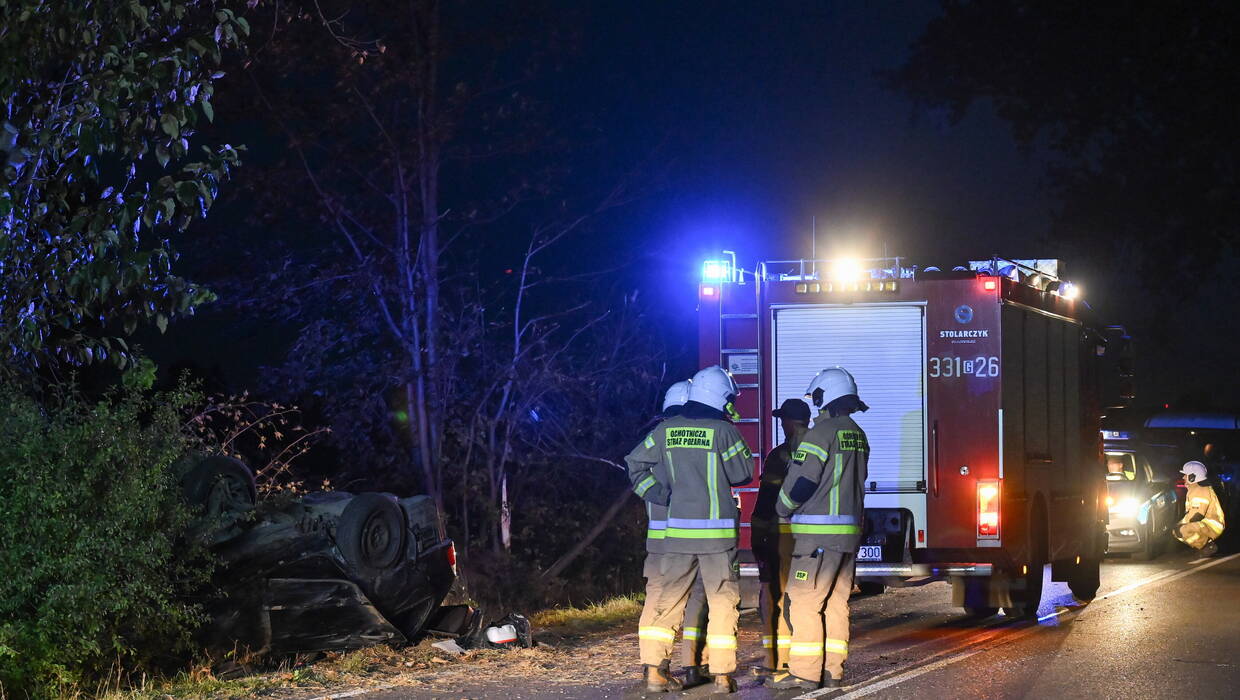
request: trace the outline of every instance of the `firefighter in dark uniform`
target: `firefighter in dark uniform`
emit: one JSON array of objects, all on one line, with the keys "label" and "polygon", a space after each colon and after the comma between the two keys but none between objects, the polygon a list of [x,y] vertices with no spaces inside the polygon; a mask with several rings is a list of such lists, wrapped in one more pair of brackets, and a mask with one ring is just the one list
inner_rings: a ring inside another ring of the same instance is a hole
[{"label": "firefighter in dark uniform", "polygon": [[791,641],[791,631],[785,615],[784,597],[793,544],[789,523],[776,514],[776,504],[795,448],[809,428],[810,412],[808,404],[803,399],[788,399],[771,414],[780,420],[785,440],[770,452],[763,462],[759,491],[751,518],[752,550],[758,563],[760,584],[759,611],[762,627],[762,643],[766,656],[765,667],[758,669],[760,676],[786,669]]}]

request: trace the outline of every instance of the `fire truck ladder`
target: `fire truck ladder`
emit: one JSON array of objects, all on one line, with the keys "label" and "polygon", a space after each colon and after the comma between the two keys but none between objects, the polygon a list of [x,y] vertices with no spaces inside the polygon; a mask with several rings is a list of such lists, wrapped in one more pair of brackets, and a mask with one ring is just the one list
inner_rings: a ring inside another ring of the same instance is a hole
[{"label": "fire truck ladder", "polygon": [[[719,361],[721,366],[732,372],[740,390],[756,391],[759,387],[758,377],[761,370],[761,360],[759,334],[757,284],[752,284],[754,295],[751,300],[745,301],[745,270],[739,270],[736,285],[722,285],[721,292],[718,331]],[[735,420],[739,424],[757,424],[760,433],[762,422],[758,416],[748,416]],[[747,372],[751,365],[734,363],[731,356],[753,356],[752,373]],[[735,295],[728,293],[735,290]]]},{"label": "fire truck ladder", "polygon": [[[754,481],[731,489],[744,515],[741,522],[743,547],[749,546],[747,529],[758,489],[759,466],[765,446],[763,438],[769,422],[764,420],[767,398],[761,394],[760,380],[762,369],[760,320],[759,316],[761,285],[756,272],[734,269],[729,283],[719,285],[717,341],[719,364],[730,371],[742,393],[738,403],[742,416],[734,421],[741,434],[754,453]],[[757,576],[757,571],[753,564],[742,564],[742,576]]]}]

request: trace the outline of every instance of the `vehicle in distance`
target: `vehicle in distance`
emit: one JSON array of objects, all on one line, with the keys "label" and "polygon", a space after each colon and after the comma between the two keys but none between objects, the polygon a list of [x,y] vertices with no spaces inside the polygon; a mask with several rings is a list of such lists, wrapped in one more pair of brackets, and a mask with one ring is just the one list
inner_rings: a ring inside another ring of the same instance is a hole
[{"label": "vehicle in distance", "polygon": [[1148,560],[1156,557],[1168,541],[1169,530],[1179,518],[1176,491],[1170,480],[1155,474],[1147,459],[1136,450],[1108,445],[1105,452],[1107,463],[1108,553],[1130,553],[1136,558]]}]

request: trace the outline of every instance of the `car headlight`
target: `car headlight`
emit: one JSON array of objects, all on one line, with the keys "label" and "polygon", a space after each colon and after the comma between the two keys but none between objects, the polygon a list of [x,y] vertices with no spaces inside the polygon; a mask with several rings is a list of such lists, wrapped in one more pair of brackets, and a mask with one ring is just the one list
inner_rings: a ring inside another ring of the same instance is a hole
[{"label": "car headlight", "polygon": [[1123,517],[1132,517],[1136,516],[1140,507],[1140,503],[1134,498],[1123,498],[1117,502],[1111,503],[1109,509],[1112,514]]}]

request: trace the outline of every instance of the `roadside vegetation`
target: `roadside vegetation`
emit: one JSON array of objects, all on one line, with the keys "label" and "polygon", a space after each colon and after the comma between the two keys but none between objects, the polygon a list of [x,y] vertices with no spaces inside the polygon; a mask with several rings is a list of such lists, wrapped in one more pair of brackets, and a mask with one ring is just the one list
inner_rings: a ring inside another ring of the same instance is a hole
[{"label": "roadside vegetation", "polygon": [[589,604],[583,607],[560,607],[543,610],[530,619],[536,631],[544,631],[549,633],[568,634],[599,631],[634,622],[640,614],[644,600],[644,595],[638,594],[613,597],[598,603]]},{"label": "roadside vegetation", "polygon": [[[600,634],[614,631],[627,625],[635,627],[642,603],[641,596],[618,596],[599,602],[576,607],[561,607],[544,610],[530,615],[538,645],[534,649],[478,650],[455,656],[433,648],[429,639],[415,646],[394,648],[383,645],[349,652],[289,657],[270,667],[237,678],[226,678],[213,674],[209,666],[203,665],[168,676],[148,679],[138,686],[110,687],[94,694],[106,700],[162,700],[169,696],[178,700],[219,700],[263,694],[286,695],[299,691],[325,693],[346,689],[400,683],[415,687],[425,682],[428,674],[459,668],[502,667],[509,677],[525,674],[545,674],[547,667],[574,655],[575,644],[589,643]],[[62,695],[63,700],[74,696]]]},{"label": "roadside vegetation", "polygon": [[[590,234],[618,223],[610,217],[658,179],[639,158],[583,179],[577,174],[596,160],[590,147],[572,148],[580,115],[553,115],[542,98],[554,81],[540,83],[545,36],[559,30],[543,16],[443,17],[436,1],[408,0],[409,12],[391,13],[388,3],[323,3],[324,10],[253,0],[161,0],[84,4],[16,0],[0,8],[0,258],[0,568],[9,577],[0,593],[0,698],[92,697],[107,693],[248,693],[273,684],[353,673],[384,649],[346,655],[339,669],[307,670],[288,658],[263,661],[280,672],[222,680],[194,643],[212,563],[182,535],[193,515],[181,501],[177,461],[194,450],[239,456],[258,472],[260,496],[326,487],[432,495],[461,554],[461,595],[495,615],[611,596],[639,589],[644,517],[625,480],[621,459],[655,411],[669,371],[655,316],[614,263],[594,255]],[[146,347],[210,306],[274,329],[283,351],[251,387],[186,379]],[[584,634],[616,624],[634,611],[634,600],[544,613],[535,624]],[[240,170],[244,141],[258,133],[289,148]],[[478,64],[478,56],[503,56],[499,73]],[[360,181],[383,182],[387,192],[355,187]],[[270,33],[251,46],[251,24]],[[423,664],[415,646],[400,663]]]},{"label": "roadside vegetation", "polygon": [[61,386],[40,402],[8,385],[0,385],[0,543],[0,568],[6,575],[0,602],[0,687],[16,697],[71,694],[113,676],[155,671],[190,655],[192,633],[201,619],[193,600],[208,580],[212,565],[202,552],[181,537],[192,515],[182,499],[173,464],[188,453],[191,443],[180,427],[198,396],[186,387],[166,392],[149,391],[153,373],[140,367],[128,373],[122,386],[94,400]]}]

